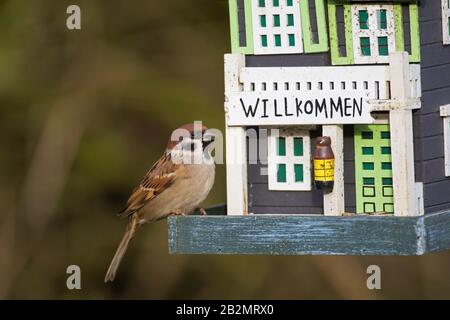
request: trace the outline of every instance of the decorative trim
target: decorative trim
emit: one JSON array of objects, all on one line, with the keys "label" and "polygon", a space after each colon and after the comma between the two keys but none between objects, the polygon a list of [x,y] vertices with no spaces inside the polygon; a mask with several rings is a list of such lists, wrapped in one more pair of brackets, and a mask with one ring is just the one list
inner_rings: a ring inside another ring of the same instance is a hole
[{"label": "decorative trim", "polygon": [[325,216],[340,216],[345,214],[345,203],[344,168],[344,133],[342,125],[324,125],[322,128],[322,135],[331,137],[331,146],[335,156],[334,167],[334,186],[332,191],[324,194],[323,203]]},{"label": "decorative trim", "polygon": [[449,45],[450,43],[450,3],[446,0],[441,0],[442,18],[442,26],[443,44],[445,45]]},{"label": "decorative trim", "polygon": [[[226,116],[226,149],[227,201],[228,215],[244,215],[248,213],[247,166],[247,145],[245,128],[239,127],[228,127],[228,119]],[[226,54],[224,58],[225,62],[225,94],[229,94],[233,92],[238,92],[242,89],[239,80],[239,72],[245,65],[245,56],[240,54]],[[228,104],[225,100],[225,111],[227,117]]]},{"label": "decorative trim", "polygon": [[[353,51],[353,39],[352,28],[347,26],[351,25],[351,4],[344,4],[339,0],[329,0],[328,5],[329,30],[330,38],[331,57],[333,65],[349,65],[354,64]],[[338,36],[336,13],[336,8],[338,5],[342,5],[344,9],[345,30],[346,50],[346,56],[342,56],[340,55],[338,43],[339,43]]]},{"label": "decorative trim", "polygon": [[[420,44],[419,12],[417,3],[413,4],[409,4],[410,27],[411,53],[409,56],[409,61],[412,63],[418,63],[421,61]],[[402,4],[394,4],[395,35],[396,43],[396,52],[402,52],[405,50],[404,41],[404,30],[403,19]]]},{"label": "decorative trim", "polygon": [[[327,25],[324,0],[304,0],[300,2],[300,8],[302,27],[303,38],[304,48],[304,52],[308,53],[327,52],[329,49],[328,44]],[[318,43],[313,43],[312,39],[311,24],[311,18],[309,7],[309,1],[315,1],[316,15],[317,19],[318,37]]]},{"label": "decorative trim", "polygon": [[450,178],[450,105],[445,105],[440,108],[440,114],[442,118],[443,116],[443,125],[444,143],[444,147],[445,169],[445,175]]},{"label": "decorative trim", "polygon": [[253,54],[253,40],[252,15],[251,0],[244,0],[245,21],[246,43],[246,47],[240,47],[239,36],[239,30],[238,11],[237,0],[228,0],[229,7],[230,25],[231,49],[232,53]]},{"label": "decorative trim", "polygon": [[[394,214],[397,216],[405,216],[418,215],[424,211],[418,208],[415,184],[413,129],[412,110],[408,109],[396,109],[389,112],[391,138],[392,158],[393,187],[394,195]],[[407,101],[411,99],[411,69],[408,60],[409,56],[406,52],[400,53],[397,52],[390,55],[390,63],[389,68],[391,84],[391,91],[392,99],[399,101]]]}]

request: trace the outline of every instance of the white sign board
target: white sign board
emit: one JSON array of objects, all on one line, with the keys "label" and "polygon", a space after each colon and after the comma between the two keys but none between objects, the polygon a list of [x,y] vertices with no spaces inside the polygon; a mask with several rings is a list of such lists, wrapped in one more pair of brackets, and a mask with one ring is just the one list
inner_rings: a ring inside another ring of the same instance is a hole
[{"label": "white sign board", "polygon": [[291,92],[287,91],[281,92],[236,92],[226,94],[227,124],[231,126],[276,125],[293,125],[358,124],[369,124],[375,122],[371,115],[371,107],[369,103],[369,96],[367,91],[359,90],[350,90],[341,92],[337,91],[309,92]]}]

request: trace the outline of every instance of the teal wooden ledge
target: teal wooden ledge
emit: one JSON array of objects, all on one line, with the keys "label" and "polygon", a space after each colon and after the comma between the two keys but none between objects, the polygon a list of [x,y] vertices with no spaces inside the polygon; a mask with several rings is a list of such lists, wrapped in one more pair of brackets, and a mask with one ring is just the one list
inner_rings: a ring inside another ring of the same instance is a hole
[{"label": "teal wooden ledge", "polygon": [[174,254],[253,254],[282,255],[418,255],[450,249],[450,211],[432,214],[419,217],[366,216],[336,217],[293,215],[260,215],[238,216],[224,216],[225,211],[224,207],[216,207],[208,210],[208,216],[168,217],[168,229],[169,253]]}]

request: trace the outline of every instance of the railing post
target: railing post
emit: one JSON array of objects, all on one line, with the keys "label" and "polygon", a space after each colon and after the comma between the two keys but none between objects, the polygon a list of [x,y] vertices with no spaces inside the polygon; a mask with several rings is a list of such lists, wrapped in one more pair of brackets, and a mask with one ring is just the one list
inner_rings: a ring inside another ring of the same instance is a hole
[{"label": "railing post", "polygon": [[332,192],[324,193],[323,203],[325,216],[340,216],[344,214],[345,210],[344,185],[344,142],[343,125],[324,125],[322,135],[331,137],[331,146],[335,156],[334,169],[334,186]]},{"label": "railing post", "polygon": [[[390,123],[393,184],[394,200],[394,214],[397,216],[416,216],[420,214],[419,206],[416,193],[414,165],[413,133],[412,110],[405,107],[392,109],[389,113]],[[411,101],[411,94],[410,69],[408,52],[394,53],[390,55],[390,72],[392,101],[400,102],[406,107],[408,101]]]},{"label": "railing post", "polygon": [[241,54],[225,54],[225,102],[226,124],[226,161],[227,193],[227,215],[244,215],[248,214],[247,160],[246,132],[244,127],[229,127],[227,122],[228,114],[228,94],[241,91],[241,85],[239,81],[239,75],[240,71],[245,65],[245,56]]}]

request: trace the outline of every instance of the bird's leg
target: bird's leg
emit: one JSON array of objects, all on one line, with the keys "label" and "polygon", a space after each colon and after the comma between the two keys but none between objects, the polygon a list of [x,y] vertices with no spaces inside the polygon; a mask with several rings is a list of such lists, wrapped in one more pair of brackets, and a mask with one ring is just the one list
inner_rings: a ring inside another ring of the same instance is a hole
[{"label": "bird's leg", "polygon": [[197,211],[202,215],[207,215],[207,213],[205,209],[201,207],[197,208],[196,211]]},{"label": "bird's leg", "polygon": [[182,215],[180,216],[185,216],[187,215],[185,210],[180,209],[176,209],[176,210],[172,212],[172,215],[178,215],[176,216]]}]

